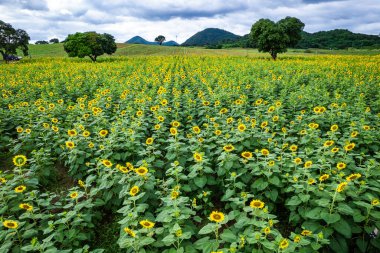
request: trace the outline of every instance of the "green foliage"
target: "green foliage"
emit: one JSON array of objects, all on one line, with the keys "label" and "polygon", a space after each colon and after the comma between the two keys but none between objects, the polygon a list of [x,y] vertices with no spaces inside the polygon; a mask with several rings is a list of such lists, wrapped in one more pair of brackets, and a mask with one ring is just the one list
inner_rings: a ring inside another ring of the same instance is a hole
[{"label": "green foliage", "polygon": [[287,17],[281,20],[276,23],[268,19],[261,19],[254,24],[251,29],[251,36],[253,40],[256,44],[260,52],[269,52],[273,59],[276,60],[278,53],[286,52],[288,47],[294,47],[301,38],[301,32],[304,28],[304,24],[298,19],[293,17]]},{"label": "green foliage", "polygon": [[30,38],[29,36],[24,30],[20,29],[14,29],[11,25],[4,22],[0,20],[0,53],[2,54],[3,58],[3,59],[7,61],[7,56],[10,54],[16,54],[16,50],[19,48],[21,49],[25,57],[26,56],[28,55],[28,45]]},{"label": "green foliage", "polygon": [[83,58],[88,55],[92,61],[96,61],[97,57],[105,53],[110,55],[114,53],[117,48],[114,37],[111,35],[106,33],[102,34],[98,34],[95,32],[87,32],[83,33],[77,33],[68,35],[64,43],[64,50],[68,53],[69,57],[76,57]]},{"label": "green foliage", "polygon": [[161,44],[167,39],[162,35],[160,35],[156,37],[155,40],[155,41],[159,43],[159,45],[163,45]]},{"label": "green foliage", "polygon": [[49,42],[47,41],[41,40],[43,41],[40,40],[38,41],[36,41],[35,44],[38,45],[49,44]]},{"label": "green foliage", "polygon": [[327,31],[323,31],[312,33],[302,32],[302,38],[295,47],[298,48],[314,48],[335,49],[358,48],[380,48],[380,37],[375,35],[370,35],[354,33],[344,29],[337,29],[335,30]]}]

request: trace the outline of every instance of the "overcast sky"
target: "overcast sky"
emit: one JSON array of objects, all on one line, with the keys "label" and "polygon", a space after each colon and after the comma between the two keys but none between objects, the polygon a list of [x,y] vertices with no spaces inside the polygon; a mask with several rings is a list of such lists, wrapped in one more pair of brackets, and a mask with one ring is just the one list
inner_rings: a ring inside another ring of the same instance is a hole
[{"label": "overcast sky", "polygon": [[0,0],[0,20],[27,31],[32,41],[56,38],[62,40],[70,33],[90,31],[111,33],[115,37],[117,42],[124,42],[137,34],[152,42],[159,33],[165,36],[167,40],[177,40],[180,44],[195,33],[209,27],[221,28],[239,35],[243,35],[249,33],[252,24],[261,18],[268,18],[276,21],[287,16],[295,16],[305,23],[305,31],[312,32],[341,28],[350,30],[354,32],[379,35],[380,31],[380,0],[229,0],[123,0],[112,0],[108,1],[94,0]]}]

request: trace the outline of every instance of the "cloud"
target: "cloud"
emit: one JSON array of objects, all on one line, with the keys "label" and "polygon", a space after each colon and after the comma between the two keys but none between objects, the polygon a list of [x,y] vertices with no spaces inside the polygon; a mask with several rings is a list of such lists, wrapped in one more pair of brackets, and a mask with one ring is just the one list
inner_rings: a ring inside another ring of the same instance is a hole
[{"label": "cloud", "polygon": [[380,4],[378,0],[333,0],[279,0],[275,1],[259,0],[238,0],[234,1],[214,0],[205,1],[201,0],[147,0],[133,1],[115,0],[111,1],[93,0],[0,0],[0,7],[1,19],[17,28],[25,29],[33,40],[46,40],[53,37],[57,37],[61,40],[71,33],[89,31],[106,32],[114,35],[118,42],[123,42],[138,34],[148,40],[153,40],[157,35],[162,34],[169,40],[178,39],[178,42],[183,42],[197,32],[210,27],[221,28],[239,35],[243,35],[249,33],[252,24],[261,18],[267,18],[277,21],[287,16],[295,16],[305,23],[305,31],[310,32],[337,29],[348,29],[354,32],[378,35],[380,28]]}]

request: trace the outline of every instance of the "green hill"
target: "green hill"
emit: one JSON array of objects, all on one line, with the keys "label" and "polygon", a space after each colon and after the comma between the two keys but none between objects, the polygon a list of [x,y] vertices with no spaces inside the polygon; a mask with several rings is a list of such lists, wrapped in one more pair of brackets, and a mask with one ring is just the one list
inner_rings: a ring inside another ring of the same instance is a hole
[{"label": "green hill", "polygon": [[208,28],[195,34],[185,41],[182,45],[185,46],[196,46],[215,45],[229,42],[238,41],[241,36],[236,35],[232,33],[221,29],[215,28]]},{"label": "green hill", "polygon": [[296,47],[299,48],[315,48],[334,49],[357,48],[380,48],[380,37],[375,35],[370,35],[355,33],[345,29],[337,29],[329,31],[323,31],[312,33],[303,32],[301,40]]}]

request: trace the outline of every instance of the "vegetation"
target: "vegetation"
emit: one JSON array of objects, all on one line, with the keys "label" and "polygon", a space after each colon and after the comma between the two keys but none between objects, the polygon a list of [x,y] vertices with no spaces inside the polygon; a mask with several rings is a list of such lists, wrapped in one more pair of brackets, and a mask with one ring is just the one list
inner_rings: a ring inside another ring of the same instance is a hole
[{"label": "vegetation", "polygon": [[278,53],[286,52],[288,47],[294,47],[298,42],[301,38],[301,32],[304,28],[304,24],[299,19],[292,17],[287,17],[281,20],[276,23],[268,19],[261,19],[254,24],[253,25],[251,31],[251,37],[257,46],[260,52],[269,52],[272,58],[276,60]]},{"label": "vegetation", "polygon": [[[0,102],[0,150],[9,155],[0,175],[0,252],[100,252],[104,242],[96,242],[99,238],[117,242],[116,252],[276,252],[379,252],[380,238],[369,234],[380,226],[380,170],[380,119],[380,110],[378,82],[380,58],[369,56],[331,56],[283,57],[277,62],[245,57],[175,56],[159,57],[108,58],[95,65],[83,60],[62,58],[29,61],[0,67],[0,84],[2,95]],[[67,178],[66,183],[58,187],[64,174]],[[104,228],[104,235],[99,236],[99,228]]]},{"label": "vegetation", "polygon": [[315,33],[310,33],[302,32],[302,38],[299,42],[296,47],[299,48],[316,48],[335,49],[358,48],[380,48],[380,36],[353,33],[347,30],[341,29],[337,29],[330,31],[323,31]]},{"label": "vegetation", "polygon": [[43,41],[40,40],[35,42],[36,45],[40,45],[49,44],[49,42],[47,41],[41,40]]},{"label": "vegetation", "polygon": [[167,39],[162,35],[160,35],[156,37],[155,40],[155,41],[159,43],[159,45],[163,45],[161,44]]},{"label": "vegetation", "polygon": [[215,28],[208,28],[198,33],[197,33],[185,41],[182,45],[185,46],[200,46],[211,45],[215,45],[223,43],[236,41],[241,37],[239,36],[224,30]]},{"label": "vegetation", "polygon": [[57,38],[53,38],[48,41],[53,44],[59,43],[59,39]]},{"label": "vegetation", "polygon": [[111,35],[106,33],[102,34],[99,34],[95,32],[87,32],[83,33],[77,33],[69,35],[66,39],[64,43],[64,50],[68,53],[69,57],[76,57],[83,58],[86,56],[90,57],[91,60],[95,62],[98,56],[100,56],[106,53],[110,55],[114,53],[117,48],[114,37]]},{"label": "vegetation", "polygon": [[16,54],[17,49],[19,48],[23,52],[24,56],[28,56],[28,45],[30,38],[29,36],[24,30],[20,29],[16,29],[12,27],[12,25],[6,23],[0,20],[0,52],[3,58],[7,63],[11,57],[9,56],[12,54]]}]

